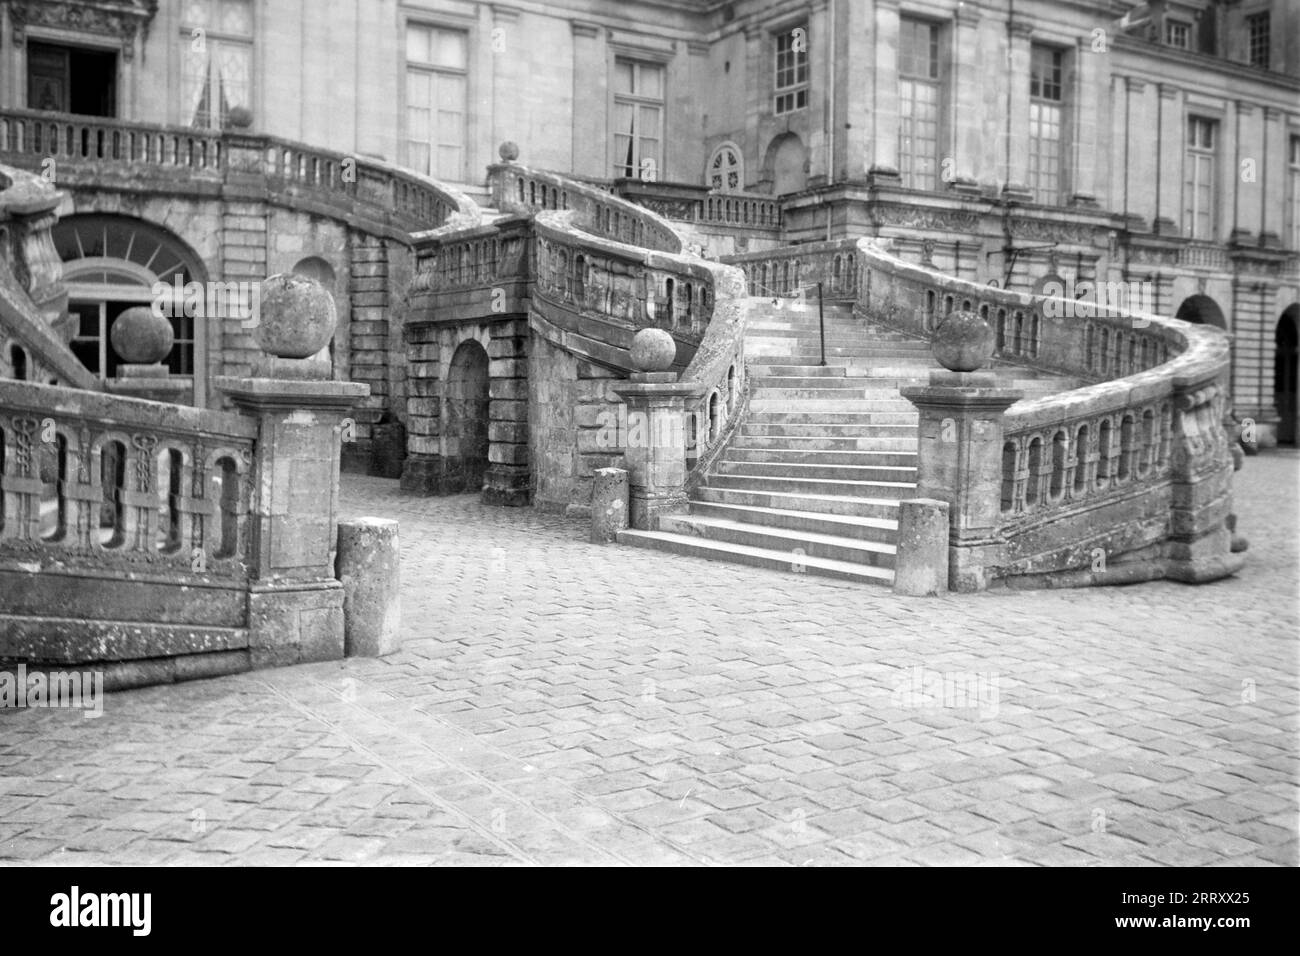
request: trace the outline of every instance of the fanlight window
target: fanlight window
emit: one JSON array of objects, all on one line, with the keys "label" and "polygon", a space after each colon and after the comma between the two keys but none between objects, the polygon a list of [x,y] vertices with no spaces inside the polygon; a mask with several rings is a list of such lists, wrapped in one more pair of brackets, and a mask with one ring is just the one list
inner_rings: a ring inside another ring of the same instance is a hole
[{"label": "fanlight window", "polygon": [[742,153],[734,143],[724,143],[715,150],[709,162],[707,173],[707,183],[714,191],[729,192],[738,191],[743,187],[744,174]]}]

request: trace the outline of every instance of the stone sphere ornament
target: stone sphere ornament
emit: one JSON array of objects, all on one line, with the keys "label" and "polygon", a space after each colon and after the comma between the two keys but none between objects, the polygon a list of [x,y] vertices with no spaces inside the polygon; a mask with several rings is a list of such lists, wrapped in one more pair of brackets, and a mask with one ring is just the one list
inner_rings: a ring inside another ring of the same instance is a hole
[{"label": "stone sphere ornament", "polygon": [[933,355],[946,369],[958,372],[973,372],[986,365],[995,350],[996,338],[994,328],[976,312],[959,310],[948,315],[933,333],[931,342]]},{"label": "stone sphere ornament", "polygon": [[227,123],[229,127],[237,129],[247,129],[252,125],[253,117],[252,111],[247,106],[235,106],[228,111],[227,118]]},{"label": "stone sphere ornament", "polygon": [[666,330],[654,328],[646,328],[638,331],[634,336],[631,351],[631,360],[634,367],[641,372],[661,372],[669,370],[676,356],[676,343]]},{"label": "stone sphere ornament", "polygon": [[303,359],[315,355],[328,344],[336,329],[337,313],[332,295],[319,283],[310,277],[294,274],[276,274],[261,282],[258,320],[254,330],[255,341],[264,352],[280,358]]},{"label": "stone sphere ornament", "polygon": [[519,146],[514,141],[506,141],[500,144],[498,152],[500,157],[503,161],[508,163],[515,162],[518,158],[520,154]]},{"label": "stone sphere ornament", "polygon": [[170,321],[161,314],[156,314],[151,306],[136,306],[124,310],[115,320],[110,331],[110,341],[114,350],[125,362],[133,364],[153,364],[162,362],[170,352],[174,343],[174,333]]}]

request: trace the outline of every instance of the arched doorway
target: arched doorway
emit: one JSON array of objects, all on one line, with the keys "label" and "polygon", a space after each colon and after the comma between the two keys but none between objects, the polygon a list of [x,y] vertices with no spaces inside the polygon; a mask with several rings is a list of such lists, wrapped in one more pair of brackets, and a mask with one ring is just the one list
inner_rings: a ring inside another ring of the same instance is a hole
[{"label": "arched doorway", "polygon": [[[55,247],[63,263],[63,275],[68,291],[69,311],[75,318],[75,333],[70,347],[89,371],[104,379],[114,376],[120,360],[109,343],[109,332],[115,319],[124,309],[154,302],[156,285],[161,284],[169,298],[177,300],[177,308],[169,309],[175,344],[164,362],[173,375],[193,375],[195,380],[195,404],[204,404],[205,317],[183,307],[186,287],[195,282],[204,288],[207,277],[200,258],[175,233],[140,219],[110,214],[79,214],[60,219],[51,230]],[[206,300],[206,292],[199,292],[195,301]]]},{"label": "arched doorway", "polygon": [[1277,324],[1275,335],[1274,387],[1276,407],[1279,413],[1278,440],[1279,444],[1297,444],[1297,359],[1300,346],[1297,327],[1300,323],[1300,304],[1293,304],[1284,311]]},{"label": "arched doorway", "polygon": [[[482,489],[488,462],[489,439],[488,430],[489,417],[488,358],[486,350],[477,341],[467,340],[458,346],[451,359],[445,393],[443,422],[444,448],[450,491],[478,492]],[[457,477],[463,475],[463,484]]]},{"label": "arched doorway", "polygon": [[793,133],[786,133],[775,138],[768,147],[765,165],[766,177],[773,183],[772,192],[777,196],[801,191],[807,187],[807,150],[799,137]]},{"label": "arched doorway", "polygon": [[1212,298],[1203,294],[1196,294],[1185,299],[1180,306],[1175,317],[1180,320],[1186,321],[1194,324],[1208,324],[1226,330],[1227,324],[1222,310]]}]

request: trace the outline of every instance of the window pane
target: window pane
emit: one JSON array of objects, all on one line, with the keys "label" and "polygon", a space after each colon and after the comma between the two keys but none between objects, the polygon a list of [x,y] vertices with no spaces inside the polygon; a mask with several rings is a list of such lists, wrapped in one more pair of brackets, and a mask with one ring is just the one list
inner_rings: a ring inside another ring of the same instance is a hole
[{"label": "window pane", "polygon": [[251,0],[220,0],[220,31],[238,35],[251,35],[253,31],[252,24],[252,13]]},{"label": "window pane", "polygon": [[407,29],[407,60],[422,62],[430,62],[432,58],[431,32],[429,28],[417,25],[409,25]]},{"label": "window pane", "polygon": [[615,67],[614,86],[615,92],[629,94],[633,93],[633,65],[630,61],[622,60],[616,60]]},{"label": "window pane", "polygon": [[466,35],[458,31],[434,30],[434,47],[431,62],[438,66],[453,69],[465,69],[467,61]]},{"label": "window pane", "polygon": [[638,87],[635,91],[638,95],[651,98],[661,98],[663,94],[663,72],[661,67],[641,64],[639,68]]}]

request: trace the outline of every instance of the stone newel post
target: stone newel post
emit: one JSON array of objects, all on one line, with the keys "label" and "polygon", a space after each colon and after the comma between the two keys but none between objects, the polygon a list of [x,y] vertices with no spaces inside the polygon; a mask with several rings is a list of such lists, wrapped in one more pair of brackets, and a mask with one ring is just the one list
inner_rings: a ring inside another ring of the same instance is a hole
[{"label": "stone newel post", "polygon": [[251,530],[252,547],[249,598],[250,656],[255,667],[341,658],[344,653],[343,587],[334,574],[341,431],[352,405],[370,392],[366,384],[331,381],[328,362],[310,359],[327,344],[337,322],[333,299],[318,283],[304,277],[281,275],[263,281],[255,340],[267,355],[254,365],[252,378],[218,377],[216,383],[242,412],[258,420]]},{"label": "stone newel post", "polygon": [[641,370],[631,374],[627,382],[615,387],[614,391],[625,401],[629,413],[625,455],[630,485],[629,523],[637,530],[657,530],[659,515],[683,512],[688,504],[685,486],[687,476],[686,455],[687,401],[698,395],[698,387],[680,382],[677,374],[668,370],[675,356],[676,344],[663,329],[642,329],[636,333],[631,351],[633,366]]},{"label": "stone newel post", "polygon": [[1024,397],[1021,390],[999,387],[993,373],[975,371],[993,354],[994,332],[975,312],[952,312],[934,333],[933,352],[946,369],[931,372],[929,385],[903,387],[900,393],[917,407],[919,414],[918,497],[946,501],[949,506],[949,587],[956,591],[973,591],[987,588],[993,568],[1001,561],[1002,543],[999,533],[1003,434],[1002,419],[1007,407]]}]

